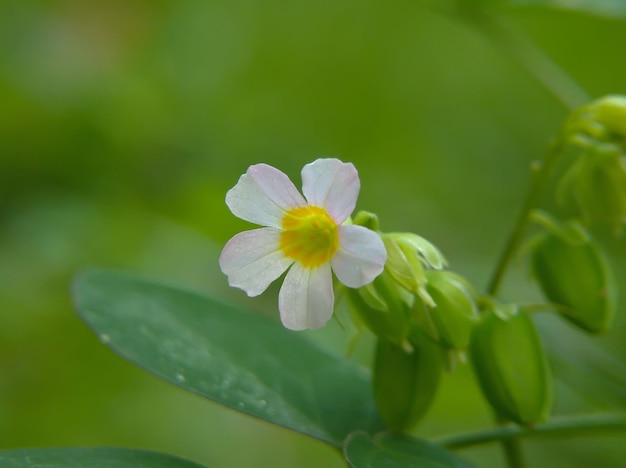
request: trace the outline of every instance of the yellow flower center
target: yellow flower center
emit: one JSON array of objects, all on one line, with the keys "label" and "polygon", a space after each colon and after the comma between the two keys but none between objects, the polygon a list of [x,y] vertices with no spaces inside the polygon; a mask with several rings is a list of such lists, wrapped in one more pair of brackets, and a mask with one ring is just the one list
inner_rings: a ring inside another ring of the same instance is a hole
[{"label": "yellow flower center", "polygon": [[282,219],[282,230],[280,241],[280,247],[285,255],[301,263],[304,267],[315,268],[329,261],[339,247],[338,227],[336,223],[323,208],[315,206],[307,206],[290,209]]}]

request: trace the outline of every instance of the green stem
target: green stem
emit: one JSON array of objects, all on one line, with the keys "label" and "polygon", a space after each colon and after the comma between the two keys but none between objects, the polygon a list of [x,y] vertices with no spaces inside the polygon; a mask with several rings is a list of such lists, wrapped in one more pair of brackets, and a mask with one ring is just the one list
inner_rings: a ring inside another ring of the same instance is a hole
[{"label": "green stem", "polygon": [[580,107],[591,100],[583,88],[564,70],[537,46],[524,34],[513,27],[511,23],[490,13],[486,7],[464,0],[450,0],[446,2],[439,0],[425,3],[431,8],[448,17],[462,20],[468,25],[472,26],[479,32],[513,58],[550,93],[553,97],[570,110]]},{"label": "green stem", "polygon": [[457,449],[495,442],[499,442],[521,438],[538,437],[555,437],[599,435],[600,433],[621,432],[626,431],[626,415],[620,414],[618,415],[591,415],[575,417],[567,417],[555,418],[548,423],[538,425],[531,429],[517,426],[505,426],[487,430],[444,437],[432,441],[450,449]]},{"label": "green stem", "polygon": [[[526,468],[524,453],[522,449],[520,438],[515,437],[500,440],[501,447],[508,467],[511,468]],[[507,420],[495,414],[495,422],[502,427],[506,426]]]},{"label": "green stem", "polygon": [[[457,3],[469,24],[476,26],[477,30],[515,59],[531,75],[560,102],[569,109],[574,109],[589,101],[587,94],[576,82],[547,55],[523,34],[518,32],[508,23],[491,15],[484,9],[473,7],[466,9]],[[497,296],[506,273],[518,251],[526,230],[532,210],[536,207],[547,184],[558,156],[557,148],[552,144],[542,162],[532,167],[533,172],[530,186],[503,251],[498,260],[487,289],[489,296]],[[501,440],[501,443],[509,468],[524,468],[525,464],[520,441],[516,436]]]},{"label": "green stem", "polygon": [[479,31],[510,55],[553,96],[568,109],[573,110],[585,104],[591,100],[587,93],[573,78],[538,47],[524,34],[518,31],[508,22],[501,18],[496,17],[481,8],[472,8],[467,16],[470,23],[476,26]]},{"label": "green stem", "polygon": [[[509,25],[491,16],[482,10],[474,10],[473,19],[479,30],[513,57],[559,101],[571,110],[586,103],[589,99],[586,94],[570,76],[522,34],[518,33]],[[548,181],[558,154],[552,144],[543,161],[539,164],[532,167],[533,172],[530,186],[503,251],[497,263],[487,289],[489,295],[494,296],[499,292],[503,279],[523,240],[532,210],[537,206],[543,191]],[[525,463],[521,443],[516,436],[500,440],[509,468],[525,468]]]},{"label": "green stem", "polygon": [[534,208],[537,206],[543,191],[549,180],[550,175],[557,159],[559,155],[558,146],[555,142],[549,145],[544,161],[534,163],[532,167],[531,184],[518,214],[513,228],[510,234],[504,249],[499,258],[487,288],[487,293],[492,296],[496,296],[499,291],[505,275],[511,263],[515,256],[524,236],[525,230],[528,224],[530,215]]},{"label": "green stem", "polygon": [[[524,237],[531,213],[538,204],[544,189],[549,180],[553,168],[559,154],[557,143],[551,143],[543,161],[532,165],[532,171],[531,184],[515,222],[504,249],[499,258],[487,288],[487,292],[490,296],[494,296],[499,292],[502,282],[509,267],[515,256]],[[520,442],[515,436],[501,441],[508,468],[522,468],[526,466]]]},{"label": "green stem", "polygon": [[[493,16],[485,9],[467,2],[457,1],[453,2],[454,12],[462,16],[481,33],[496,44],[511,56],[564,106],[571,110],[581,106],[590,100],[586,92],[561,68],[547,55],[523,34],[517,31],[508,23]],[[531,184],[504,249],[498,260],[493,274],[489,282],[487,291],[490,296],[497,296],[506,273],[519,248],[524,236],[531,212],[537,206],[558,157],[556,144],[551,144],[542,162],[533,166]],[[525,465],[520,443],[516,435],[501,440],[509,468],[523,468]]]}]

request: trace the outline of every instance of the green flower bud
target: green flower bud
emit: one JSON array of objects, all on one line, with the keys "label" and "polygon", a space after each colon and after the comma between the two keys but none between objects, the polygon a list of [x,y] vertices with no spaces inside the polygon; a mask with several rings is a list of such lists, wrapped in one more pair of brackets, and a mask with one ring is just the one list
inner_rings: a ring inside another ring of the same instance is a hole
[{"label": "green flower bud", "polygon": [[576,148],[577,157],[563,177],[556,192],[561,203],[570,197],[577,204],[585,222],[607,222],[612,225],[616,233],[620,233],[622,226],[626,221],[626,96],[607,96],[575,111],[568,119],[562,131],[561,139],[566,149]]},{"label": "green flower bud", "polygon": [[567,142],[579,145],[592,144],[596,142],[611,142],[623,147],[626,142],[626,96],[616,95],[609,95],[594,101],[572,112],[566,121],[562,131],[562,138]]},{"label": "green flower bud", "polygon": [[616,138],[626,139],[626,96],[616,95],[609,95],[596,101],[590,106],[591,110],[595,115],[595,119],[607,129]]},{"label": "green flower bud", "polygon": [[[359,319],[378,337],[401,346],[405,349],[411,349],[408,337],[411,327],[416,323],[428,324],[430,320],[423,304],[435,308],[435,304],[426,289],[426,269],[433,268],[439,269],[445,265],[445,259],[436,247],[420,236],[410,233],[379,233],[387,251],[387,259],[384,271],[370,284],[356,290],[348,289],[347,296]],[[370,213],[361,211],[354,218],[353,223],[373,229],[378,229],[378,218]],[[430,331],[437,333],[433,325]]]},{"label": "green flower bud", "polygon": [[382,234],[381,236],[387,252],[387,261],[385,267],[394,280],[405,289],[416,294],[425,285],[426,281],[423,267],[416,250],[407,256],[401,245],[388,234]]},{"label": "green flower bud", "polygon": [[408,291],[417,295],[430,306],[434,306],[434,303],[424,288],[426,283],[425,268],[442,269],[446,263],[445,259],[438,249],[427,240],[413,233],[387,233],[381,235],[388,254],[386,268],[389,273],[400,286]]},{"label": "green flower bud", "polygon": [[551,406],[552,394],[551,377],[542,345],[534,325],[528,314],[520,312],[513,315],[489,311],[474,328],[470,346],[470,356],[482,391],[489,403],[499,416],[523,425],[527,425],[546,420]]},{"label": "green flower bud", "polygon": [[408,257],[409,255],[415,255],[415,251],[419,259],[426,267],[434,269],[441,269],[447,265],[447,262],[445,258],[442,254],[434,245],[424,238],[413,233],[390,233],[386,235],[397,243]]},{"label": "green flower bud", "polygon": [[432,404],[439,384],[442,368],[442,359],[439,347],[430,340],[424,338],[414,343],[413,351],[409,352],[395,345],[384,340],[379,340],[377,346],[374,366],[373,383],[374,393],[379,412],[386,425],[392,429],[403,431],[410,429],[422,418]]},{"label": "green flower bud", "polygon": [[351,304],[353,310],[367,327],[378,337],[405,347],[407,346],[407,337],[410,331],[411,309],[415,297],[407,291],[401,288],[385,268],[382,274],[377,277],[372,283],[358,289],[346,288],[346,294]]},{"label": "green flower bud", "polygon": [[588,154],[580,158],[573,164],[560,182],[557,194],[562,202],[570,195],[577,205],[584,221],[588,223],[601,222],[607,222],[612,225],[616,233],[620,232],[623,225],[626,221],[626,167],[625,158],[613,149],[609,149],[604,154],[597,148],[590,148]]},{"label": "green flower bud", "polygon": [[[609,265],[599,246],[586,235],[577,239],[570,237],[566,238],[558,232],[554,231],[541,236],[535,245],[531,259],[532,270],[546,298],[552,302],[561,306],[558,311],[566,318],[583,330],[593,333],[605,332],[611,325],[615,314],[617,298],[617,288]],[[584,233],[582,227],[578,226],[579,230]]]},{"label": "green flower bud", "polygon": [[379,231],[379,220],[377,215],[373,213],[361,210],[357,213],[352,221],[353,224],[362,226],[374,231]]},{"label": "green flower bud", "polygon": [[476,306],[471,294],[465,284],[464,280],[457,275],[448,271],[437,271],[433,270],[426,272],[427,282],[426,289],[436,306],[430,310],[430,316],[438,332],[440,342],[443,346],[451,349],[462,350],[468,346],[472,328],[479,318]]}]

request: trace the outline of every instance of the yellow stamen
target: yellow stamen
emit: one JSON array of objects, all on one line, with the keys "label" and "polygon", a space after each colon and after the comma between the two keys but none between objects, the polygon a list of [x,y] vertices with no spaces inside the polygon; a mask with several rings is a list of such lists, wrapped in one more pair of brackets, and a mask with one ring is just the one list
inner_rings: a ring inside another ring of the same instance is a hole
[{"label": "yellow stamen", "polygon": [[286,256],[295,260],[305,267],[314,268],[328,262],[339,247],[338,227],[336,223],[323,208],[315,206],[296,207],[288,211],[282,221],[282,230],[280,241],[280,247]]}]

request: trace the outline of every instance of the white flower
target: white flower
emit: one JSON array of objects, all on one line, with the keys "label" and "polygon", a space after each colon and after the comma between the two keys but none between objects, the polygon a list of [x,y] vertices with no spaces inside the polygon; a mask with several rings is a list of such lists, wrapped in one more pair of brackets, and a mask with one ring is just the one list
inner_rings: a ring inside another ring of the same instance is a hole
[{"label": "white flower", "polygon": [[375,232],[356,225],[342,225],[354,210],[360,187],[359,175],[352,163],[344,163],[336,159],[319,159],[302,169],[303,197],[286,175],[277,169],[265,164],[252,165],[226,196],[226,203],[234,215],[244,220],[267,227],[239,233],[229,240],[220,256],[220,267],[227,276],[230,285],[244,290],[248,296],[257,296],[290,267],[279,293],[279,310],[283,325],[291,330],[314,329],[323,326],[331,317],[334,304],[333,281],[331,267],[338,279],[348,287],[357,288],[369,283],[383,271],[387,254],[381,239]]}]

